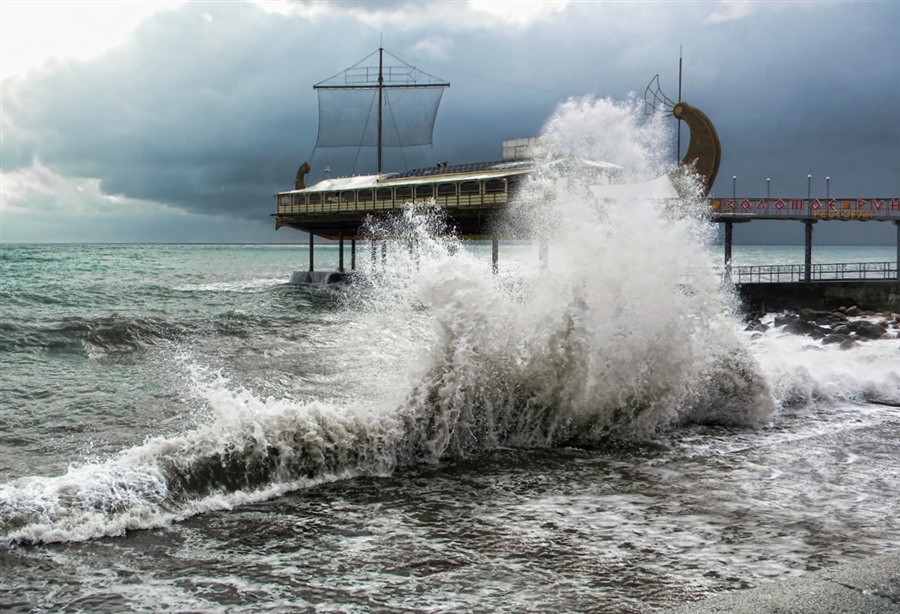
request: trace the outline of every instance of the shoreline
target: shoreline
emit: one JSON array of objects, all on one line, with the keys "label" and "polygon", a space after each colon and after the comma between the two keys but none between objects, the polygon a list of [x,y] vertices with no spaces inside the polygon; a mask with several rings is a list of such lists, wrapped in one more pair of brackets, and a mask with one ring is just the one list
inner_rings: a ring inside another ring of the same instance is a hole
[{"label": "shoreline", "polygon": [[682,604],[666,611],[672,614],[785,614],[885,614],[900,613],[900,553],[889,553],[816,571],[801,577],[766,582],[753,588],[713,595],[701,600]]}]

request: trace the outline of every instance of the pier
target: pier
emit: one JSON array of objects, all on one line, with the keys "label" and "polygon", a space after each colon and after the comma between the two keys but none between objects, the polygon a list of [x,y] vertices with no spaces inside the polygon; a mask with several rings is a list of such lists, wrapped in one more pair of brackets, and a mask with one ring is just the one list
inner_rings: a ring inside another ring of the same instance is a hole
[{"label": "pier", "polygon": [[[709,220],[724,226],[724,276],[729,283],[744,284],[871,282],[900,281],[900,197],[832,198],[802,198],[771,198],[767,187],[767,197],[738,198],[735,190],[731,198],[707,198]],[[399,173],[382,173],[380,163],[375,175],[332,178],[326,173],[324,179],[307,188],[306,177],[311,171],[309,163],[302,164],[296,176],[294,189],[276,193],[275,228],[289,227],[309,234],[309,279],[314,279],[314,247],[315,235],[339,242],[339,274],[345,271],[345,242],[350,241],[350,270],[356,269],[356,241],[371,238],[371,256],[376,259],[376,240],[364,234],[369,218],[394,214],[413,204],[429,206],[442,210],[456,235],[466,239],[490,239],[492,243],[492,270],[499,272],[500,221],[529,175],[538,171],[531,146],[540,147],[533,139],[505,140],[503,161],[456,165],[441,164]],[[814,226],[820,222],[889,222],[897,226],[897,255],[896,262],[816,264],[812,261]],[[805,257],[803,265],[756,267],[732,267],[733,225],[756,220],[774,220],[804,224]],[[700,177],[704,191],[708,195],[717,176],[722,150],[714,125],[702,111],[682,101],[674,103],[665,98],[665,110],[688,125],[691,137],[680,167],[691,167]],[[661,178],[669,188],[648,198],[664,206],[678,208],[677,182]],[[612,164],[580,161],[607,175],[604,183],[615,184],[619,167]],[[538,254],[542,266],[547,266],[547,244],[541,243]],[[504,234],[504,238],[523,239],[531,238]],[[386,252],[382,243],[382,262]]]},{"label": "pier", "polygon": [[[900,262],[900,198],[734,198],[728,199],[709,199],[711,220],[724,225],[724,256],[727,275],[739,284],[732,266],[733,227],[734,223],[746,223],[756,220],[798,221],[804,224],[805,261],[802,269],[798,269],[803,275],[802,279],[781,279],[786,271],[779,271],[779,281],[812,282],[819,273],[819,280],[833,280],[846,279],[840,275],[853,273],[851,264],[829,265],[834,270],[816,269],[812,262],[813,234],[814,225],[820,221],[890,222],[897,226],[897,258],[893,266],[893,279],[899,279],[897,269]],[[882,269],[880,273],[867,270],[859,270],[857,279],[867,279],[876,274],[888,275],[888,269]],[[744,275],[753,275],[745,270]],[[883,280],[888,277],[876,277]]]}]

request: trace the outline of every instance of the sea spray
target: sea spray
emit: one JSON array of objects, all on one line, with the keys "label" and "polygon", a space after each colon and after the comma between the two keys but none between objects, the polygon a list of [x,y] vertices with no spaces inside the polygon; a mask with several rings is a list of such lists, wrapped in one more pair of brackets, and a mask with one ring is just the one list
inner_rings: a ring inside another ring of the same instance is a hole
[{"label": "sea spray", "polygon": [[773,325],[772,316],[764,318],[768,326],[767,331],[754,333],[750,342],[752,351],[764,376],[769,383],[778,406],[794,411],[814,408],[822,404],[875,402],[895,405],[900,404],[900,368],[897,353],[900,348],[900,338],[895,337],[874,341],[859,341],[846,350],[837,344],[826,345],[807,336],[789,333]]},{"label": "sea spray", "polygon": [[[699,213],[698,198],[663,204],[646,198],[637,183],[632,194],[615,199],[593,199],[590,185],[609,181],[610,172],[639,183],[663,172],[656,153],[647,149],[661,125],[638,126],[633,108],[606,100],[582,100],[565,104],[547,125],[541,141],[552,145],[510,208],[504,227],[553,243],[552,264],[546,271],[533,270],[523,292],[508,292],[509,281],[491,275],[483,264],[459,274],[458,265],[452,278],[430,277],[426,271],[441,274],[440,267],[422,267],[402,284],[432,315],[437,335],[427,364],[404,409],[406,454],[411,458],[434,461],[499,446],[551,446],[574,443],[592,445],[610,437],[646,436],[665,426],[692,421],[746,425],[763,421],[774,409],[768,386],[735,326],[734,305],[713,272],[707,247],[714,234],[710,223]],[[624,144],[603,139],[606,131]]]},{"label": "sea spray", "polygon": [[339,298],[352,319],[329,349],[356,359],[342,394],[327,398],[264,398],[214,372],[189,368],[197,405],[209,409],[203,422],[180,433],[156,437],[105,460],[71,467],[63,476],[22,478],[0,486],[0,534],[6,542],[76,540],[158,526],[208,510],[222,509],[327,481],[363,475],[385,475],[399,467],[463,457],[504,446],[541,447],[600,444],[612,437],[648,437],[662,428],[693,421],[751,425],[767,418],[773,408],[770,390],[735,327],[732,302],[721,291],[705,250],[713,232],[693,202],[658,203],[635,194],[614,200],[594,198],[590,186],[615,181],[641,182],[664,172],[659,119],[640,125],[632,105],[586,99],[563,104],[542,135],[555,148],[510,206],[506,224],[552,244],[550,267],[502,265],[500,275],[462,246],[439,211],[411,207],[395,218],[373,221],[369,232],[387,248],[387,258],[362,259],[357,279]]}]

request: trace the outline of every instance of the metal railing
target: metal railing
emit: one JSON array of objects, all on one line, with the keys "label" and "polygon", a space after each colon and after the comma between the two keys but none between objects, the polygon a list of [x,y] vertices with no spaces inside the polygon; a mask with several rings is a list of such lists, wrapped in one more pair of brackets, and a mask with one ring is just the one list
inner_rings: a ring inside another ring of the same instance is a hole
[{"label": "metal railing", "polygon": [[[836,264],[812,264],[810,272],[810,281],[843,281],[866,280],[898,280],[898,267],[897,262],[889,262],[840,263]],[[806,266],[802,264],[792,265],[768,265],[734,266],[730,267],[730,277],[732,282],[737,284],[750,283],[806,282]],[[729,274],[726,267],[725,276]]]}]

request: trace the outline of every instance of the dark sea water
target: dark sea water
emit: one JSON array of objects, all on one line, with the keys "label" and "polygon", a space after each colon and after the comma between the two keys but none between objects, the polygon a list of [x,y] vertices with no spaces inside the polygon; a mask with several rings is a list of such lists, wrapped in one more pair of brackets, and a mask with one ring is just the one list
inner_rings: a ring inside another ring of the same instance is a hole
[{"label": "dark sea water", "polygon": [[[285,282],[307,261],[305,248],[284,246],[4,245],[0,251],[0,605],[12,611],[607,612],[645,612],[900,548],[900,411],[878,402],[900,400],[900,341],[895,336],[844,350],[774,330],[754,336],[728,315],[720,324],[692,299],[671,309],[643,309],[620,287],[616,306],[590,292],[624,278],[593,272],[538,271],[532,246],[503,246],[501,276],[490,275],[489,247],[425,248],[413,264],[406,246],[391,252],[389,267],[373,266],[360,245],[361,281],[350,288],[294,287]],[[714,344],[742,357],[717,366]],[[322,247],[317,259],[326,269],[336,258],[335,247]],[[701,325],[672,323],[680,314],[707,318]],[[689,339],[712,335],[713,345]]]}]

